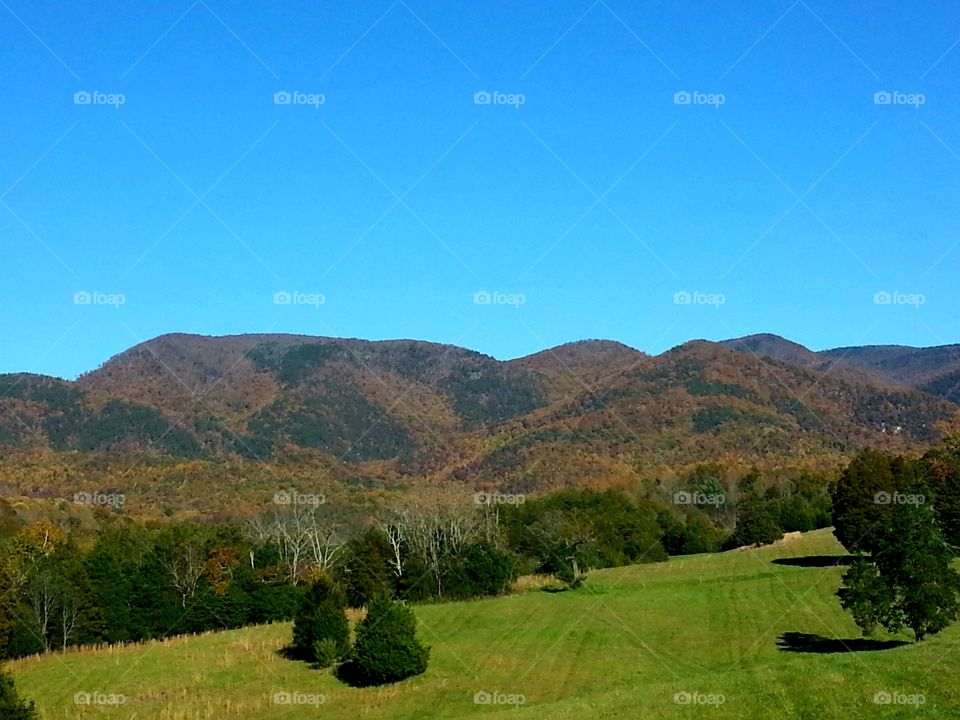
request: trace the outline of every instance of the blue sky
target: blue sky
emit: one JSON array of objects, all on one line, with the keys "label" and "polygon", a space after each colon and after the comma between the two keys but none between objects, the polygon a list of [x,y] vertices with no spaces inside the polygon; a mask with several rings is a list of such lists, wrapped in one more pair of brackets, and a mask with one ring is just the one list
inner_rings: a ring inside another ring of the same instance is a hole
[{"label": "blue sky", "polygon": [[507,359],[580,338],[612,338],[653,353],[688,340],[774,331],[816,349],[871,342],[934,345],[960,341],[957,276],[960,234],[960,10],[942,2],[625,2],[621,0],[459,3],[426,1],[260,3],[208,0],[162,3],[5,1],[0,2],[0,52],[5,100],[0,107],[0,230],[5,273],[0,294],[5,340],[0,349],[0,372],[31,371],[73,377],[135,343],[165,333],[287,332],[377,339],[403,337],[454,343]]}]

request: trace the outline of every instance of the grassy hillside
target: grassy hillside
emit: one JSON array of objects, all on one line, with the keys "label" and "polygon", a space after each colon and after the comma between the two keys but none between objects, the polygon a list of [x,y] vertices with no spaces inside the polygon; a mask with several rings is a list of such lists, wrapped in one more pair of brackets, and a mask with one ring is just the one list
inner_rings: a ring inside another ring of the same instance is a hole
[{"label": "grassy hillside", "polygon": [[[843,569],[829,566],[842,550],[829,531],[817,531],[773,547],[708,556],[691,556],[666,563],[594,572],[581,590],[557,594],[534,592],[499,599],[418,607],[421,637],[432,646],[432,661],[427,674],[395,686],[361,690],[344,687],[329,674],[283,659],[276,653],[290,637],[290,626],[278,625],[123,648],[23,660],[11,665],[22,693],[37,700],[42,718],[135,717],[139,720],[196,720],[211,718],[468,718],[472,717],[587,718],[682,718],[703,714],[711,718],[953,718],[960,716],[960,687],[957,683],[959,627],[919,644],[865,643],[833,597]],[[126,695],[124,707],[76,707],[73,696],[79,691]],[[482,692],[525,696],[522,706],[475,704],[475,695]],[[275,693],[296,693],[324,700],[323,705],[274,705]],[[924,695],[923,706],[874,704],[877,692],[899,697]],[[721,704],[678,704],[676,693],[689,693]],[[857,651],[849,652],[835,639],[847,639]]]}]

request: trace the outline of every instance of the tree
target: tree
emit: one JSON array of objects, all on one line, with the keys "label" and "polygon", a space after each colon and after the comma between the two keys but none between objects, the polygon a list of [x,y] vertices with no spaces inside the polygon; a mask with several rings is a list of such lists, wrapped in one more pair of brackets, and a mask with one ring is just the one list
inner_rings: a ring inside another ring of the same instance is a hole
[{"label": "tree", "polygon": [[293,633],[293,654],[298,657],[315,663],[324,667],[331,665],[345,654],[349,648],[349,625],[346,616],[346,597],[342,588],[325,576],[321,576],[311,586],[304,595],[295,618]]},{"label": "tree", "polygon": [[13,567],[13,560],[5,547],[0,547],[0,658],[8,657],[7,646],[14,627],[14,614],[19,598],[20,588],[16,581],[20,572]]},{"label": "tree", "polygon": [[4,720],[36,720],[37,716],[33,702],[27,703],[21,700],[16,691],[13,680],[8,674],[0,670],[0,717]]},{"label": "tree", "polygon": [[782,538],[783,530],[779,524],[779,512],[773,503],[757,496],[748,496],[741,498],[737,506],[736,525],[729,543],[735,547],[770,544]]},{"label": "tree", "polygon": [[530,532],[536,543],[540,562],[539,571],[553,575],[571,588],[579,587],[583,581],[586,562],[596,542],[595,529],[589,517],[579,509],[566,512],[559,510],[548,510],[530,526]]},{"label": "tree", "polygon": [[952,555],[937,524],[932,508],[922,504],[904,504],[896,506],[871,541],[874,549],[871,556],[861,555],[843,578],[843,585],[837,592],[843,608],[852,612],[855,621],[866,635],[879,625],[894,633],[908,626],[920,642],[926,635],[938,633],[957,619],[960,608],[960,575],[951,567]]},{"label": "tree", "polygon": [[956,491],[960,483],[960,438],[953,438],[942,447],[930,451],[922,457],[920,463],[925,485],[932,491],[935,513],[946,540],[956,554],[960,551],[960,494]]},{"label": "tree", "polygon": [[416,619],[412,609],[382,594],[375,598],[369,606],[367,617],[358,625],[352,660],[341,667],[339,675],[345,682],[358,687],[381,685],[399,681],[425,672],[428,663],[429,649],[420,644],[416,637]]},{"label": "tree", "polygon": [[397,570],[399,554],[394,552],[394,545],[388,536],[377,527],[367,529],[363,534],[352,539],[346,546],[344,560],[339,569],[339,577],[345,588],[349,604],[353,607],[364,607],[375,595],[383,593],[393,594],[396,581],[401,575]]},{"label": "tree", "polygon": [[172,526],[159,540],[159,548],[172,586],[177,593],[182,608],[186,608],[189,602],[196,595],[199,582],[205,569],[206,553],[203,539],[199,531],[183,526]]},{"label": "tree", "polygon": [[872,450],[865,450],[854,458],[842,474],[833,492],[833,518],[836,536],[849,552],[871,552],[874,535],[891,513],[894,504],[892,500],[896,493],[910,490],[917,485],[915,465],[911,461]]},{"label": "tree", "polygon": [[445,558],[445,563],[448,567],[445,572],[446,577],[445,590],[448,597],[463,599],[487,595],[496,595],[505,592],[514,578],[514,574],[512,558],[506,553],[497,549],[487,542],[482,541],[466,546],[458,556]]},{"label": "tree", "polygon": [[291,585],[297,585],[314,570],[327,571],[335,564],[345,543],[338,523],[328,517],[329,511],[320,503],[311,502],[303,504],[276,505],[267,515],[251,519],[247,525],[247,533],[256,543],[268,543],[274,545],[278,553],[279,568]]},{"label": "tree", "polygon": [[[467,505],[459,493],[442,490],[434,490],[408,499],[389,522],[383,525],[389,541],[396,551],[398,577],[411,559],[419,562],[430,573],[437,596],[444,596],[443,578],[446,568],[445,558],[457,555],[467,545],[483,537],[490,530],[486,519],[475,505]],[[410,556],[409,560],[401,561],[400,550],[406,550]]]}]

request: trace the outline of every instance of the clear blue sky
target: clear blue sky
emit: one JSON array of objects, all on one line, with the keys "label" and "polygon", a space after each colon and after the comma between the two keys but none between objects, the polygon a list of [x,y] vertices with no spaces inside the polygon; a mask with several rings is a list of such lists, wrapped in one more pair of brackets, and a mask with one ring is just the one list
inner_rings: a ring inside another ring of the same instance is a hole
[{"label": "clear blue sky", "polygon": [[[627,2],[615,0],[456,3],[430,0],[339,2],[176,0],[170,3],[0,1],[0,51],[4,95],[0,110],[0,230],[3,263],[1,371],[31,371],[73,377],[137,342],[166,332],[288,332],[379,339],[401,337],[456,343],[505,359],[587,336],[613,338],[654,353],[689,339],[775,332],[815,348],[867,343],[940,344],[960,341],[957,271],[960,257],[960,9],[944,2]],[[278,291],[321,297],[298,296],[290,305],[274,302]],[[277,92],[302,93],[289,104],[274,104]],[[489,103],[474,103],[477,92],[501,93]],[[677,92],[698,93],[689,104],[674,103]],[[488,305],[473,300],[481,291],[496,293]]]}]

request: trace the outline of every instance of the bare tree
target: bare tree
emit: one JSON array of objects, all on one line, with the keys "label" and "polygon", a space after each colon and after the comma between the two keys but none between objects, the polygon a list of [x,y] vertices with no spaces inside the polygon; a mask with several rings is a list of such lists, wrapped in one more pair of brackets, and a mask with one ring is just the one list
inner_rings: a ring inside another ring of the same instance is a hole
[{"label": "bare tree", "polygon": [[484,537],[485,518],[470,497],[461,493],[445,490],[433,490],[423,492],[405,503],[397,510],[393,519],[387,523],[388,537],[397,554],[401,543],[430,570],[436,584],[438,595],[442,595],[443,585],[444,561],[449,556],[457,556],[465,546]]},{"label": "bare tree", "polygon": [[182,606],[186,607],[187,601],[195,596],[199,581],[203,574],[205,566],[205,556],[202,546],[198,541],[191,539],[177,544],[171,551],[166,564],[173,586],[180,596]]},{"label": "bare tree", "polygon": [[62,589],[56,579],[49,573],[45,571],[40,571],[32,574],[26,585],[26,598],[31,609],[46,652],[52,648],[50,640],[52,627],[61,604],[62,594]]},{"label": "bare tree", "polygon": [[80,613],[78,604],[72,594],[66,591],[63,595],[58,614],[59,626],[61,638],[61,647],[65,649],[72,638],[79,618]]},{"label": "bare tree", "polygon": [[392,552],[391,564],[397,577],[402,577],[404,568],[403,557],[404,531],[404,527],[401,520],[397,517],[394,517],[389,520],[381,520],[378,525],[380,529],[386,537]]},{"label": "bare tree", "polygon": [[[346,541],[340,524],[331,518],[331,514],[323,505],[316,503],[277,505],[262,516],[250,519],[247,524],[247,534],[257,543],[274,545],[277,551],[281,573],[291,585],[298,585],[309,568],[328,570],[338,561]],[[251,554],[251,565],[255,561]]]}]

